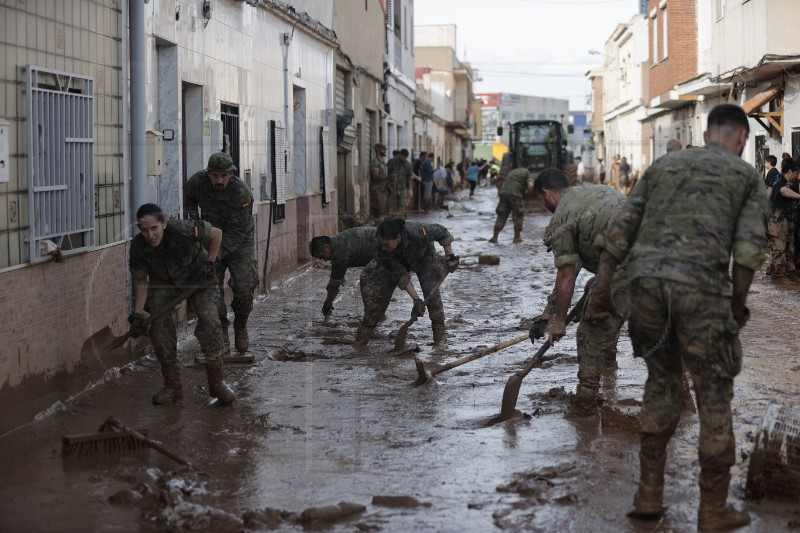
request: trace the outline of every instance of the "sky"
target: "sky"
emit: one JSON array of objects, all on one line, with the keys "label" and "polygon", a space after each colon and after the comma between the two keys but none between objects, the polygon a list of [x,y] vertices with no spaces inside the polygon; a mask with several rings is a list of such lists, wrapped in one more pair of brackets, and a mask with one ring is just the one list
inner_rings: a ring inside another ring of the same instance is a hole
[{"label": "sky", "polygon": [[475,93],[502,92],[569,99],[571,110],[587,110],[586,98],[591,89],[584,75],[589,69],[603,65],[604,56],[590,54],[589,50],[604,51],[605,44],[618,24],[627,22],[638,13],[640,0],[415,0],[414,25],[456,24],[457,28],[457,58],[462,61],[468,61],[477,72],[474,89]]}]

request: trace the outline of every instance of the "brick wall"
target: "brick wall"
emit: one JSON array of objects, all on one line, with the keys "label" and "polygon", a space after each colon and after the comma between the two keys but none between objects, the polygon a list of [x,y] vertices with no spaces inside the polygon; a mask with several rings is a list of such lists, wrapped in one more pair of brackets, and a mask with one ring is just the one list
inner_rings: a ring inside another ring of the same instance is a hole
[{"label": "brick wall", "polygon": [[[649,98],[651,99],[669,92],[677,83],[693,77],[697,74],[697,0],[667,0],[665,9],[659,9],[660,0],[648,0],[648,25],[650,57],[651,64]],[[663,57],[664,36],[662,18],[667,11],[667,58]],[[657,50],[653,51],[653,25],[655,21],[658,25],[658,37]],[[655,9],[658,15],[654,20],[649,15]]]}]

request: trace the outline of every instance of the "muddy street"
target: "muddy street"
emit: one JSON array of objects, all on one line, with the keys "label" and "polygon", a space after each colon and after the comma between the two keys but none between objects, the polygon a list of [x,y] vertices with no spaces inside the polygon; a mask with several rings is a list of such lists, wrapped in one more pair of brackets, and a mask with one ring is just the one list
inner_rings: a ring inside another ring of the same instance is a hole
[{"label": "muddy street", "polygon": [[[462,258],[461,266],[441,285],[449,340],[446,350],[434,350],[428,316],[411,325],[407,342],[419,345],[419,352],[390,358],[395,332],[410,317],[411,299],[398,290],[366,353],[350,347],[363,310],[358,285],[358,269],[350,269],[329,323],[323,325],[322,307],[329,270],[320,264],[304,266],[259,298],[249,324],[254,365],[226,366],[226,381],[233,386],[239,400],[224,408],[209,402],[204,370],[191,367],[199,349],[192,338],[180,346],[184,395],[182,406],[152,406],[149,398],[162,384],[157,362],[147,358],[107,373],[101,381],[64,404],[58,403],[32,423],[0,437],[0,531],[301,531],[308,530],[343,531],[689,531],[695,529],[698,498],[697,415],[685,412],[669,449],[665,500],[670,509],[659,523],[627,519],[638,478],[636,415],[646,374],[645,364],[633,358],[626,329],[620,338],[616,369],[605,370],[601,392],[607,403],[598,419],[568,420],[563,417],[577,382],[575,326],[547,354],[548,361],[524,378],[514,419],[495,425],[487,424],[499,411],[506,380],[526,363],[536,350],[528,340],[436,376],[436,382],[414,388],[416,355],[429,369],[527,333],[527,320],[540,313],[556,277],[551,258],[540,241],[550,216],[539,203],[529,202],[521,244],[513,244],[510,220],[497,244],[490,244],[497,194],[493,188],[479,188],[473,201],[462,191],[447,210],[409,218],[446,225],[456,239],[452,250]],[[734,503],[748,508],[754,523],[741,531],[778,531],[800,526],[797,503],[780,500],[743,501],[749,456],[764,410],[770,402],[792,406],[800,392],[800,361],[793,332],[774,325],[800,317],[798,283],[776,283],[757,272],[749,303],[753,317],[741,335],[745,351],[744,369],[736,381],[733,406],[737,453],[731,488]],[[61,457],[61,436],[94,432],[110,414],[129,426],[148,429],[150,436],[194,466],[185,468],[153,449],[124,454],[97,453],[89,457]],[[499,265],[479,265],[479,254],[500,255]],[[590,277],[581,272],[578,288]]]}]

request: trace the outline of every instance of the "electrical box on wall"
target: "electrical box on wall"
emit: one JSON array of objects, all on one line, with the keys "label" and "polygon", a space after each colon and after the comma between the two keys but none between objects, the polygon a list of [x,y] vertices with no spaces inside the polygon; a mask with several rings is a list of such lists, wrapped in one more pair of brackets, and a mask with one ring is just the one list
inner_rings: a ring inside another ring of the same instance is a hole
[{"label": "electrical box on wall", "polygon": [[162,175],[163,149],[163,134],[155,131],[147,131],[146,138],[147,176],[158,176]]},{"label": "electrical box on wall", "polygon": [[9,165],[10,164],[9,157],[9,145],[10,123],[4,120],[0,120],[0,183],[8,183],[10,178]]},{"label": "electrical box on wall", "polygon": [[223,151],[223,125],[221,120],[207,119],[203,123],[203,164],[205,165],[212,154]]}]

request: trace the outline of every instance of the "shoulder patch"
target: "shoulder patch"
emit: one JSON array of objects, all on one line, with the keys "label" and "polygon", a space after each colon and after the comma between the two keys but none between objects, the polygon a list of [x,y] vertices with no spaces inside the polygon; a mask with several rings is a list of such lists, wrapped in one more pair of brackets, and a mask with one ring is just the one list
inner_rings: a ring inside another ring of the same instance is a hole
[{"label": "shoulder patch", "polygon": [[427,234],[426,228],[423,226],[421,227],[422,235],[424,236],[428,235]]},{"label": "shoulder patch", "polygon": [[244,204],[243,202],[242,208],[246,208],[250,205],[249,202],[245,202]]},{"label": "shoulder patch", "polygon": [[199,236],[199,229],[196,225],[194,228],[194,236],[197,237]]}]

